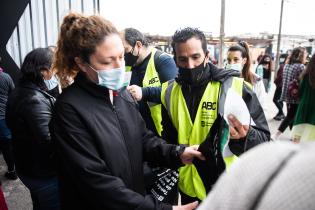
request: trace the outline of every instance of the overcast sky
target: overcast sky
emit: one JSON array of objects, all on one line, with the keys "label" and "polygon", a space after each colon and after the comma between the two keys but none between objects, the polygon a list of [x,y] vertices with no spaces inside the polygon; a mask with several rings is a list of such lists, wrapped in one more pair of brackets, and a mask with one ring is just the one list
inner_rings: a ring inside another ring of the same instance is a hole
[{"label": "overcast sky", "polygon": [[[188,26],[196,27],[207,32],[211,32],[215,36],[219,36],[220,26],[220,18],[221,0],[121,0],[105,0],[101,1],[101,14],[107,19],[113,22],[119,30],[129,27],[133,27],[138,29],[143,32],[162,35],[172,35],[176,29]],[[263,32],[278,34],[281,0],[225,0],[226,4],[225,29],[226,36],[249,33],[256,34]],[[315,35],[315,29],[314,25],[315,15],[315,0],[285,0],[283,18],[282,34],[303,35]]]}]

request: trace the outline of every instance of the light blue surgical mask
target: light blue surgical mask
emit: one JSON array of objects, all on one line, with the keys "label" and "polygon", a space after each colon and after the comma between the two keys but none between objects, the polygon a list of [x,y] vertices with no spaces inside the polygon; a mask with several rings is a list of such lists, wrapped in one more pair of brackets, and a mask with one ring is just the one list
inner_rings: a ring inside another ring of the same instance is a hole
[{"label": "light blue surgical mask", "polygon": [[46,80],[44,79],[45,84],[48,90],[51,90],[58,86],[59,83],[56,77],[55,76],[54,74],[51,78],[52,79]]},{"label": "light blue surgical mask", "polygon": [[114,90],[118,90],[125,86],[129,85],[129,81],[126,81],[126,78],[125,65],[121,66],[122,67],[106,70],[97,70],[92,67],[89,64],[88,66],[97,73],[98,77],[98,85],[106,87],[109,89]]},{"label": "light blue surgical mask", "polygon": [[225,69],[228,70],[236,70],[241,72],[243,68],[243,65],[240,63],[235,63],[233,64],[226,64]]}]

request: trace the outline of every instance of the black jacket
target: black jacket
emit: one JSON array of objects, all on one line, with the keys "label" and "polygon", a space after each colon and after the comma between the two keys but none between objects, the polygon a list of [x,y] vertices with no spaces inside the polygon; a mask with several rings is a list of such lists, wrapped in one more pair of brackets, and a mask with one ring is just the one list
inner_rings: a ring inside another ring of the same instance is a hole
[{"label": "black jacket", "polygon": [[[243,85],[243,93],[242,97],[246,104],[252,118],[256,125],[257,126],[251,126],[247,135],[246,138],[235,141],[230,141],[229,146],[230,150],[237,156],[258,144],[269,141],[270,137],[269,129],[262,107],[261,107],[257,97],[252,90],[245,85]],[[239,72],[230,70],[226,71],[218,68],[212,64],[209,63],[200,81],[197,85],[189,85],[184,83],[181,79],[180,75],[176,80],[182,87],[182,92],[193,123],[197,112],[199,104],[209,81],[220,81],[222,84],[218,110],[219,114],[224,111],[221,109],[224,107],[226,91],[224,88],[224,83],[233,76],[239,77]],[[194,163],[201,177],[202,176],[207,177],[207,180],[203,179],[206,189],[209,191],[219,176],[224,171],[225,165],[220,150],[220,142],[219,140],[223,134],[224,129],[224,121],[218,118],[218,126],[211,129],[211,133],[215,132],[216,134],[207,137],[211,156],[207,161],[203,161],[196,160]],[[162,109],[163,125],[162,138],[167,140],[171,143],[178,144],[178,133],[176,129],[173,125],[164,106]]]},{"label": "black jacket", "polygon": [[48,125],[51,119],[53,106],[55,99],[37,86],[30,82],[24,81],[11,93],[8,99],[6,110],[6,122],[12,133],[12,140],[17,172],[20,174],[35,177],[50,177],[56,175],[55,168],[53,162],[53,149],[51,143],[51,138]]},{"label": "black jacket", "polygon": [[56,147],[56,152],[60,171],[59,175],[61,199],[61,208],[81,210],[91,209],[96,210],[101,209],[120,210],[135,209],[139,210],[158,209],[171,209],[171,206],[160,203],[151,196],[146,196],[143,177],[143,161],[147,160],[166,167],[176,168],[181,165],[176,146],[167,144],[163,140],[156,137],[147,129],[132,97],[125,89],[115,95],[113,105],[110,100],[108,90],[89,81],[83,73],[79,73],[73,84],[60,95],[56,103],[54,115],[51,127]]}]

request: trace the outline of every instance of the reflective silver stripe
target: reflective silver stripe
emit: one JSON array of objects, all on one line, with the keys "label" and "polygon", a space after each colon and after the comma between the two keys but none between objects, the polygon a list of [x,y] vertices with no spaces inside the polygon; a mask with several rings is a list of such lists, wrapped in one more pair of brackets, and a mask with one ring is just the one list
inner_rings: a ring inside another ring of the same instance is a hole
[{"label": "reflective silver stripe", "polygon": [[166,106],[168,113],[169,117],[172,119],[170,103],[171,94],[174,84],[174,80],[168,82],[168,86],[165,91],[165,100]]},{"label": "reflective silver stripe", "polygon": [[226,81],[222,83],[221,88],[221,92],[220,96],[219,107],[218,109],[220,114],[223,116],[224,112],[224,104],[226,97],[227,92],[230,87],[232,86],[233,78],[234,77],[231,77],[226,80]]},{"label": "reflective silver stripe", "polygon": [[151,107],[152,107],[156,105],[159,105],[159,103],[149,102],[147,102],[150,108]]}]

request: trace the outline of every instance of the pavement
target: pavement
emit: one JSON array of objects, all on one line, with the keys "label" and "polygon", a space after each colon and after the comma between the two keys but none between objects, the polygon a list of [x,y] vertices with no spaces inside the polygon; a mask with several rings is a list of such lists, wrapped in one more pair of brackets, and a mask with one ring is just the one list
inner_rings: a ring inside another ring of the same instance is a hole
[{"label": "pavement", "polygon": [[[1,154],[0,159],[0,179],[2,183],[2,188],[9,210],[32,210],[32,203],[29,191],[21,182],[19,179],[14,181],[6,179],[3,174],[6,172],[6,166],[3,159]],[[276,114],[277,110],[275,106],[272,101],[274,91],[275,87],[273,86],[270,93],[268,94],[265,105],[265,113],[269,126],[271,133],[275,133],[281,121],[274,121],[273,118]],[[280,137],[279,140],[285,141],[289,141],[290,133],[288,128]],[[284,110],[286,114],[286,109],[284,109]]]}]

